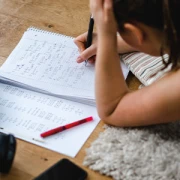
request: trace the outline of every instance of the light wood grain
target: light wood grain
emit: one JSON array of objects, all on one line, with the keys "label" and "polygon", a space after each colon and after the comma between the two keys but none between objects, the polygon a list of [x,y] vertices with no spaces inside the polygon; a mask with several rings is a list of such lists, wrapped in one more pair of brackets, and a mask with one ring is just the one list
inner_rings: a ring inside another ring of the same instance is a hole
[{"label": "light wood grain", "polygon": [[[28,27],[33,26],[46,30],[55,32],[75,37],[83,32],[87,31],[87,27],[89,22],[89,1],[87,0],[41,0],[0,0],[0,66],[5,61],[8,56],[15,47],[21,38],[24,32]],[[17,140],[17,149],[16,154],[11,171],[8,175],[0,175],[0,180],[29,180],[35,177],[62,158],[64,157],[68,158],[75,163],[85,169],[88,173],[88,180],[110,180],[111,178],[102,175],[87,168],[82,165],[85,155],[85,151],[98,136],[101,131],[102,133],[104,124],[102,120],[86,142],[83,147],[75,158],[70,158],[61,154],[40,147],[21,140]],[[137,89],[140,83],[131,73],[128,77],[127,82],[131,90]]]}]

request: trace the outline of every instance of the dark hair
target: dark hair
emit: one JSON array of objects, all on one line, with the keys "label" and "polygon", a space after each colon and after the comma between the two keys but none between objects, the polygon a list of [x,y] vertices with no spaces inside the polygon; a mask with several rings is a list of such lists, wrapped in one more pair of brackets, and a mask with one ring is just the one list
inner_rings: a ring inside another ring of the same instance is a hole
[{"label": "dark hair", "polygon": [[[163,32],[164,40],[163,40],[160,52],[165,66],[163,69],[167,67],[171,62],[172,64],[172,69],[175,69],[180,67],[180,51],[179,47],[180,43],[180,24],[178,18],[180,14],[180,1],[176,0],[114,0],[114,12],[115,16],[118,26],[119,30],[123,31],[123,27],[124,23],[129,22],[137,21],[145,24],[149,26],[157,29]],[[165,47],[169,47],[169,57],[168,61],[165,61],[163,57]]]}]

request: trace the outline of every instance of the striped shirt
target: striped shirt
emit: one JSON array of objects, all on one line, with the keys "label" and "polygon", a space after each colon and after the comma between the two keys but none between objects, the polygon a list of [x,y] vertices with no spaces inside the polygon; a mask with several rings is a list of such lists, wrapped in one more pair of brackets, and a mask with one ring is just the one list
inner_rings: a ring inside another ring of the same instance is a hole
[{"label": "striped shirt", "polygon": [[[133,53],[125,54],[121,56],[124,62],[128,67],[131,72],[146,86],[150,85],[152,83],[158,79],[163,77],[166,73],[170,71],[172,65],[170,64],[166,69],[162,70],[161,70],[165,65],[163,64],[162,57],[156,57],[152,56],[139,52],[135,52]],[[168,55],[164,55],[165,62],[167,59],[168,61]]]}]

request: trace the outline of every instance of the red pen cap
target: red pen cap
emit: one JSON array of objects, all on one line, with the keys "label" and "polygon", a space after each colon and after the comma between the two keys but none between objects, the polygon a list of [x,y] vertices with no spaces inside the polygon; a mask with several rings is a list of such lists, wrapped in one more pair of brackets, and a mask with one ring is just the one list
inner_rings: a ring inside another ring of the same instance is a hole
[{"label": "red pen cap", "polygon": [[86,117],[86,121],[90,121],[94,119],[93,118],[92,116],[87,118]]}]

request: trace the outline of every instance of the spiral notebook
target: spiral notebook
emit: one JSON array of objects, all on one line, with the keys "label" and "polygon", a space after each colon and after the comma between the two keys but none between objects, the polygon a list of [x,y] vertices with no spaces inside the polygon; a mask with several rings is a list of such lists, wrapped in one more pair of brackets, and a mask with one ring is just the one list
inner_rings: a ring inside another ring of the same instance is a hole
[{"label": "spiral notebook", "polygon": [[[89,65],[87,66],[83,63],[80,64],[76,63],[76,59],[79,54],[72,37],[46,31],[31,27],[26,31],[17,45],[0,69],[0,132],[12,133],[17,137],[40,146],[74,157],[97,125],[99,121],[99,118],[96,112],[94,90],[94,65]],[[53,128],[70,123],[77,120],[82,119],[93,115],[94,121],[82,125],[44,139],[40,139],[40,133]],[[124,76],[126,78],[128,71],[127,67],[122,62],[121,66],[123,70]]]}]

